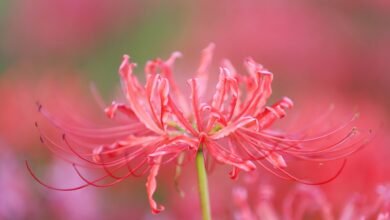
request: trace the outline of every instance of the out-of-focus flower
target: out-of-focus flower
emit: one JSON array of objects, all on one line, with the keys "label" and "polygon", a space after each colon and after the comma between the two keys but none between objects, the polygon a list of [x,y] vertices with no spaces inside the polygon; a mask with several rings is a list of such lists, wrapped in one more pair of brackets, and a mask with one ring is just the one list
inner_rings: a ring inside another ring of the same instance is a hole
[{"label": "out-of-focus flower", "polygon": [[[189,103],[173,79],[172,65],[181,54],[176,51],[168,60],[156,59],[148,62],[145,67],[146,83],[143,87],[132,72],[136,64],[129,62],[129,56],[125,55],[119,70],[123,88],[128,104],[114,102],[105,112],[109,118],[116,120],[119,125],[107,128],[101,128],[90,123],[76,123],[63,120],[54,116],[42,105],[37,106],[39,110],[62,134],[57,137],[49,135],[41,129],[41,140],[53,151],[68,159],[79,158],[72,166],[85,184],[74,188],[60,189],[43,184],[56,190],[76,190],[87,186],[106,187],[122,181],[128,177],[141,175],[149,171],[146,185],[149,202],[154,214],[164,210],[163,206],[157,204],[153,198],[157,185],[156,179],[161,165],[174,160],[193,159],[197,152],[202,152],[206,160],[206,166],[209,167],[216,162],[232,166],[230,177],[235,179],[240,171],[254,171],[258,165],[282,178],[310,184],[318,184],[328,182],[336,177],[344,166],[345,160],[335,175],[323,181],[315,182],[296,177],[288,168],[289,160],[300,160],[318,163],[342,159],[361,149],[368,139],[369,131],[359,130],[353,126],[354,116],[346,122],[322,132],[314,134],[306,130],[286,133],[271,127],[275,121],[284,117],[287,110],[294,105],[289,98],[285,97],[270,106],[265,105],[272,93],[271,85],[274,75],[251,58],[247,58],[244,63],[249,75],[240,75],[227,59],[223,61],[220,70],[218,82],[213,96],[207,96],[208,69],[211,62],[214,47],[211,43],[202,53],[200,65],[195,73],[195,77],[188,80],[190,95]],[[79,171],[79,166],[99,167],[106,173],[99,178],[90,181]],[[108,183],[101,182],[110,178],[115,180]]]},{"label": "out-of-focus flower", "polygon": [[376,218],[378,220],[383,220],[390,219],[390,188],[389,184],[384,184],[382,185],[378,185],[376,189],[376,194],[372,200],[370,201],[367,195],[363,195],[358,193],[347,202],[341,213],[340,220],[357,219],[372,219]]},{"label": "out-of-focus flower", "polygon": [[0,145],[1,154],[0,155],[0,195],[1,193],[0,202],[0,219],[21,219],[32,218],[36,217],[37,211],[37,199],[33,195],[30,189],[28,184],[28,180],[24,174],[23,176],[23,167],[18,164],[17,158],[12,151],[8,146],[1,142]]},{"label": "out-of-focus flower", "polygon": [[233,189],[233,202],[237,207],[233,214],[236,219],[243,219],[247,220],[252,219],[256,219],[256,215],[261,219],[268,219],[273,220],[278,219],[275,209],[270,201],[273,193],[270,188],[264,187],[264,189],[260,191],[257,196],[259,197],[259,201],[257,201],[256,208],[257,209],[254,213],[248,201],[248,193],[246,189],[241,187],[237,187]]},{"label": "out-of-focus flower", "polygon": [[[283,198],[278,205],[273,196],[275,188],[268,185],[257,185],[258,189],[253,189],[258,192],[248,195],[248,189],[242,187],[238,187],[233,190],[233,200],[235,204],[235,219],[243,219],[247,220],[262,219],[270,219],[274,220],[279,219],[291,220],[310,219],[320,219],[327,220],[338,219],[342,220],[359,219],[373,219],[382,220],[389,219],[390,207],[389,192],[390,189],[388,185],[378,185],[373,201],[367,201],[367,195],[356,195],[349,199],[344,201],[344,205],[341,208],[341,212],[336,212],[334,208],[340,208],[334,206],[320,187],[304,185],[298,185],[290,190]],[[280,210],[275,208],[279,206]]]},{"label": "out-of-focus flower", "polygon": [[258,185],[258,191],[254,194],[255,196],[253,200],[253,209],[249,201],[249,197],[247,189],[240,187],[233,189],[233,197],[237,207],[236,215],[237,219],[270,219],[277,220],[275,219],[296,220],[303,219],[306,214],[310,213],[318,218],[329,220],[332,219],[332,214],[330,206],[327,202],[325,197],[320,190],[313,186],[301,185],[292,190],[288,195],[284,197],[283,206],[282,211],[278,211],[275,207],[273,199],[274,189],[272,186]]},{"label": "out-of-focus flower", "polygon": [[288,220],[297,219],[303,219],[305,212],[318,212],[318,216],[325,220],[329,220],[332,219],[331,206],[326,200],[326,198],[320,190],[315,187],[305,185],[301,185],[292,191],[286,198],[284,202],[283,213],[284,219]]}]

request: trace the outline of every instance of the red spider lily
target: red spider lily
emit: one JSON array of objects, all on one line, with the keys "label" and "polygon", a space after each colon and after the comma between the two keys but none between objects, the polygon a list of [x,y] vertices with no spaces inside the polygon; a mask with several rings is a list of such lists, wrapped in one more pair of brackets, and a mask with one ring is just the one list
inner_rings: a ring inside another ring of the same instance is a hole
[{"label": "red spider lily", "polygon": [[[114,103],[104,110],[109,118],[118,120],[119,125],[108,128],[98,128],[85,125],[81,126],[66,122],[54,117],[39,104],[39,111],[63,132],[62,140],[58,141],[42,132],[41,139],[54,151],[66,156],[71,155],[78,157],[82,163],[73,163],[75,171],[86,183],[78,187],[63,189],[48,187],[59,190],[74,190],[89,186],[103,187],[110,186],[122,181],[128,177],[141,175],[149,171],[146,185],[149,202],[154,214],[165,209],[154,201],[153,196],[157,185],[156,178],[161,165],[184,156],[193,159],[197,152],[202,152],[208,165],[216,162],[232,166],[231,178],[235,179],[240,171],[252,171],[256,169],[256,164],[283,178],[311,184],[319,184],[327,182],[336,177],[344,166],[345,160],[339,171],[332,177],[316,183],[299,178],[287,171],[287,159],[298,159],[317,163],[344,158],[358,150],[364,145],[367,135],[359,135],[358,129],[352,126],[353,117],[349,122],[313,137],[308,137],[306,132],[286,133],[270,128],[275,121],[284,117],[287,110],[294,105],[289,98],[285,97],[271,106],[265,105],[272,93],[271,85],[273,78],[273,74],[250,58],[245,59],[245,66],[249,74],[240,76],[228,60],[224,60],[220,69],[219,78],[214,95],[210,97],[206,96],[209,66],[211,62],[214,47],[211,43],[202,53],[200,66],[195,73],[195,77],[187,80],[191,93],[189,103],[173,79],[172,65],[181,53],[175,52],[168,60],[156,59],[148,62],[145,67],[146,79],[145,87],[141,84],[133,73],[136,64],[129,62],[129,56],[125,55],[119,69],[119,74],[122,80],[123,91],[128,103]],[[103,169],[106,173],[102,177],[92,180],[85,178],[77,167],[85,164]],[[109,177],[115,180],[109,183],[100,183]],[[124,118],[116,117],[117,112],[123,114]]]},{"label": "red spider lily", "polygon": [[233,189],[233,202],[237,208],[234,212],[234,217],[237,219],[243,219],[247,220],[252,219],[256,219],[256,215],[258,215],[260,219],[269,219],[274,220],[278,219],[275,209],[270,201],[269,201],[272,196],[272,190],[266,187],[258,193],[259,200],[256,205],[256,212],[254,212],[248,201],[248,193],[246,189],[242,187],[237,187]]},{"label": "red spider lily", "polygon": [[276,206],[274,199],[274,188],[268,185],[257,185],[257,187],[254,199],[248,193],[247,189],[243,187],[236,187],[233,191],[233,200],[236,206],[235,219],[243,219],[247,220],[254,219],[270,219],[275,220],[280,219],[293,220],[305,219],[304,217],[308,214],[316,219],[320,219],[329,220],[333,219],[333,215],[331,207],[321,190],[313,186],[299,185],[290,191],[287,195],[283,197],[282,203],[283,215],[278,213]]},{"label": "red spider lily", "polygon": [[358,194],[351,198],[346,204],[341,213],[340,220],[357,219],[370,219],[385,220],[390,219],[390,184],[383,184],[376,187],[376,194],[374,199],[368,202],[367,195]]},{"label": "red spider lily", "polygon": [[[282,204],[277,204],[274,199],[274,188],[268,185],[257,185],[258,189],[254,189],[257,191],[256,198],[248,194],[247,188],[242,187],[238,187],[233,190],[233,201],[235,205],[235,219],[243,219],[247,220],[252,219],[279,219],[294,220],[305,219],[309,216],[314,219],[330,220],[335,219],[347,220],[352,219],[373,219],[382,220],[389,219],[390,190],[389,185],[377,185],[376,194],[371,202],[367,201],[366,195],[356,195],[344,202],[339,214],[335,211],[337,207],[327,198],[327,194],[322,191],[319,187],[303,185],[298,185],[289,191],[280,202]],[[282,206],[282,214],[278,214],[276,206]]]}]

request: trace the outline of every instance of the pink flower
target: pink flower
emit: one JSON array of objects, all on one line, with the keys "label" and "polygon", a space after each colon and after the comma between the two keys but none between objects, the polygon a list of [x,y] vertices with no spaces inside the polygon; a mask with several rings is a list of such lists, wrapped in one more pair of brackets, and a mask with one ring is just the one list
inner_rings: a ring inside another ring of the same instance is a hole
[{"label": "pink flower", "polygon": [[[281,196],[281,201],[275,201],[274,196],[274,188],[268,185],[257,184],[258,189],[250,189],[256,193],[248,194],[248,189],[243,187],[236,187],[233,191],[233,201],[235,205],[234,212],[235,219],[243,219],[247,220],[258,219],[279,219],[294,220],[305,219],[310,216],[310,219],[321,219],[326,220],[339,219],[343,220],[358,219],[373,219],[382,220],[389,219],[390,207],[390,189],[388,184],[378,185],[376,191],[375,195],[372,195],[373,199],[369,200],[367,195],[362,195],[358,194],[345,201],[339,212],[335,211],[340,207],[336,206],[319,187],[303,185],[298,185],[288,191],[285,195]],[[275,207],[281,207],[280,211]]]},{"label": "pink flower", "polygon": [[[195,76],[187,81],[191,95],[189,102],[174,80],[172,68],[175,59],[181,56],[177,51],[167,60],[157,59],[149,61],[145,66],[146,82],[143,87],[133,72],[136,64],[129,62],[129,56],[125,55],[119,69],[119,73],[127,103],[114,103],[104,110],[109,118],[117,121],[117,125],[102,129],[90,124],[76,124],[59,119],[51,115],[46,109],[39,105],[39,111],[62,132],[62,140],[48,135],[41,129],[42,141],[54,151],[67,159],[74,159],[75,155],[80,161],[73,163],[75,170],[86,183],[77,187],[66,189],[51,188],[59,190],[73,190],[83,188],[87,186],[106,187],[122,181],[130,176],[137,176],[149,172],[146,185],[149,202],[153,213],[161,212],[165,208],[156,203],[153,196],[157,186],[156,178],[161,165],[174,160],[193,159],[197,152],[203,152],[208,168],[216,162],[232,166],[231,176],[234,180],[240,171],[252,171],[260,166],[280,177],[310,184],[318,184],[328,182],[339,174],[345,163],[345,159],[341,167],[334,176],[316,183],[297,177],[288,170],[288,160],[296,159],[318,163],[345,158],[360,149],[367,139],[368,131],[361,134],[352,124],[354,117],[346,123],[315,136],[307,137],[308,132],[285,133],[271,127],[275,121],[284,117],[293,104],[286,96],[270,106],[265,105],[272,93],[271,85],[274,75],[251,58],[247,58],[244,64],[249,74],[241,75],[236,71],[228,60],[224,60],[220,68],[219,79],[213,96],[206,95],[209,71],[214,45],[210,44],[202,53],[200,65],[196,71]],[[98,179],[89,180],[79,171],[78,166],[100,167],[106,173]],[[115,180],[108,183],[101,182],[110,178]]]},{"label": "pink flower", "polygon": [[376,194],[373,199],[369,200],[368,195],[363,195],[358,193],[347,202],[341,213],[340,220],[357,219],[372,219],[383,220],[390,219],[390,184],[381,184],[376,187]]},{"label": "pink flower", "polygon": [[254,189],[254,196],[248,195],[247,189],[243,187],[238,187],[233,190],[233,200],[236,206],[236,210],[235,215],[236,219],[243,219],[247,220],[258,219],[270,219],[274,220],[278,219],[295,220],[304,219],[304,216],[308,214],[316,219],[321,219],[328,220],[333,219],[330,205],[328,203],[324,194],[316,187],[304,185],[300,185],[291,190],[288,194],[283,197],[282,212],[277,211],[274,199],[274,188],[268,185],[257,185],[258,189]]}]

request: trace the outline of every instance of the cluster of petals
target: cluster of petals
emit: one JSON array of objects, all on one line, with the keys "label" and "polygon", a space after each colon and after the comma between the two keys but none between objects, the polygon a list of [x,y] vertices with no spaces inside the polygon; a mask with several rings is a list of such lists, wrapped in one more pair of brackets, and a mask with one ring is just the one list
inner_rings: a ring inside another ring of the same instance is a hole
[{"label": "cluster of petals", "polygon": [[[318,186],[298,185],[292,189],[285,195],[280,203],[275,202],[275,196],[274,188],[268,185],[260,185],[255,191],[254,196],[248,195],[248,189],[244,187],[236,187],[233,191],[233,201],[235,206],[234,217],[236,219],[252,220],[257,219],[270,219],[275,220],[280,219],[293,220],[306,219],[307,215],[315,219],[331,220],[336,219],[344,220],[357,219],[372,219],[383,220],[390,219],[390,189],[388,184],[377,185],[376,194],[372,200],[368,201],[367,195],[356,194],[346,201],[342,207],[337,207],[327,198],[327,194],[323,192]],[[282,210],[278,211],[277,206],[280,206]]]},{"label": "cluster of petals", "polygon": [[[208,91],[207,87],[214,45],[210,45],[202,51],[200,64],[193,77],[186,82],[190,92],[189,99],[173,78],[173,65],[176,59],[182,55],[175,51],[167,60],[159,59],[148,61],[145,67],[146,83],[142,86],[133,71],[137,65],[130,62],[129,56],[125,55],[119,69],[123,92],[126,98],[126,103],[114,102],[104,110],[108,117],[118,123],[114,127],[102,128],[89,124],[76,124],[60,120],[49,113],[46,109],[39,105],[39,111],[63,132],[62,139],[55,140],[41,130],[41,140],[53,150],[61,155],[76,156],[80,162],[73,162],[74,170],[87,183],[78,187],[58,190],[74,190],[88,186],[105,187],[122,181],[130,176],[137,176],[149,172],[146,185],[149,202],[153,213],[158,213],[165,208],[161,205],[157,204],[153,198],[157,185],[156,179],[161,165],[173,161],[181,161],[185,158],[193,159],[195,154],[201,152],[206,159],[206,167],[218,163],[231,166],[230,178],[235,179],[240,171],[252,171],[260,166],[282,178],[310,183],[293,175],[287,169],[289,160],[298,159],[317,163],[345,158],[362,147],[365,139],[353,125],[354,116],[349,121],[315,136],[308,137],[305,130],[287,134],[271,127],[275,121],[284,117],[287,109],[293,108],[293,102],[285,96],[270,106],[266,103],[272,93],[271,85],[273,78],[273,74],[250,58],[245,59],[244,66],[249,74],[239,74],[229,60],[223,60],[219,70],[219,78],[212,96],[207,96]],[[106,173],[98,179],[89,180],[82,175],[77,167],[86,165],[101,169]],[[107,179],[114,179],[107,184]]]}]

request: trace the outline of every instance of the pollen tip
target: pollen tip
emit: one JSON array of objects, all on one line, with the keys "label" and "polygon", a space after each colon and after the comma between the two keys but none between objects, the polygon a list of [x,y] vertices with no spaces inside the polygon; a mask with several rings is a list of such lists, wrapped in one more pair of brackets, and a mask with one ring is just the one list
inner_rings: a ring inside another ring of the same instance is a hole
[{"label": "pollen tip", "polygon": [[38,127],[38,122],[36,121],[35,120],[34,125],[37,129],[39,126]]},{"label": "pollen tip", "polygon": [[64,132],[62,135],[62,138],[65,142],[66,138],[66,134]]},{"label": "pollen tip", "polygon": [[41,112],[42,108],[42,104],[38,101],[36,103],[38,110],[38,112]]},{"label": "pollen tip", "polygon": [[43,137],[41,135],[39,138],[41,143],[44,144],[45,143]]}]

